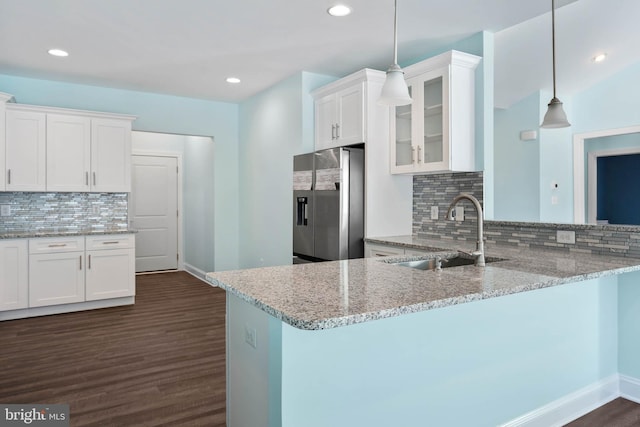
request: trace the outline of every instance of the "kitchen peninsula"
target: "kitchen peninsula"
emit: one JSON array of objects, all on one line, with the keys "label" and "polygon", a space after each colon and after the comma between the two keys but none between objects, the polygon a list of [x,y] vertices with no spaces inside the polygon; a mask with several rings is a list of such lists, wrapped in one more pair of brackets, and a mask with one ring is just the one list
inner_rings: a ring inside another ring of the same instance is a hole
[{"label": "kitchen peninsula", "polygon": [[[493,261],[483,268],[471,265],[425,271],[393,264],[412,257],[384,257],[214,273],[207,274],[208,282],[227,290],[228,426],[304,426],[529,425],[569,421],[615,397],[640,391],[640,369],[636,327],[640,322],[640,259],[488,245],[485,255]],[[461,248],[459,242],[431,241],[406,241],[391,238],[386,242],[432,251],[420,258],[451,257]]]}]

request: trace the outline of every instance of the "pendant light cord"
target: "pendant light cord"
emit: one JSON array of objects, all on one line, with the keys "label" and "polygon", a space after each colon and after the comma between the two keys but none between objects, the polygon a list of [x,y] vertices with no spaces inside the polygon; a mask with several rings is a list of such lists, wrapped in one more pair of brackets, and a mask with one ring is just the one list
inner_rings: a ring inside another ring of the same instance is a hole
[{"label": "pendant light cord", "polygon": [[556,99],[556,64],[555,41],[555,2],[556,1],[552,0],[552,56],[553,78],[553,98]]},{"label": "pendant light cord", "polygon": [[394,0],[394,64],[396,65],[398,64],[397,57],[397,5],[397,0]]}]

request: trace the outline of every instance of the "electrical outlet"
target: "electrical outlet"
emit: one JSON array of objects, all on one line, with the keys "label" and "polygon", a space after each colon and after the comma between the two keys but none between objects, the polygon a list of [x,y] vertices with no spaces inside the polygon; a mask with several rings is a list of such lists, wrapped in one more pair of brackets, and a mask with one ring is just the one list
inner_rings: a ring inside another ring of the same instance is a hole
[{"label": "electrical outlet", "polygon": [[571,244],[575,244],[575,231],[569,231],[557,230],[557,234],[556,239],[557,243]]},{"label": "electrical outlet", "polygon": [[439,210],[438,206],[432,206],[431,209],[431,220],[437,220],[439,215]]},{"label": "electrical outlet", "polygon": [[464,221],[464,207],[462,206],[456,206],[455,209],[455,221],[459,221],[460,222]]},{"label": "electrical outlet", "polygon": [[1,205],[0,208],[0,216],[6,217],[11,215],[11,205]]},{"label": "electrical outlet", "polygon": [[245,337],[245,342],[255,349],[256,347],[257,349],[257,333],[255,328],[248,327],[250,326],[246,324],[245,325],[244,331]]}]

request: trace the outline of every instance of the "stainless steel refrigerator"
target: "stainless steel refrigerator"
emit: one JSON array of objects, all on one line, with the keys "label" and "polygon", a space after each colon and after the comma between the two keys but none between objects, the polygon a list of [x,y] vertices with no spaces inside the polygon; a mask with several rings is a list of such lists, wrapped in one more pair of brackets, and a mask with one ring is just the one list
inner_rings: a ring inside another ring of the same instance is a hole
[{"label": "stainless steel refrigerator", "polygon": [[293,254],[300,259],[315,261],[360,258],[364,257],[364,149],[357,147],[340,147],[294,157],[293,210]]}]

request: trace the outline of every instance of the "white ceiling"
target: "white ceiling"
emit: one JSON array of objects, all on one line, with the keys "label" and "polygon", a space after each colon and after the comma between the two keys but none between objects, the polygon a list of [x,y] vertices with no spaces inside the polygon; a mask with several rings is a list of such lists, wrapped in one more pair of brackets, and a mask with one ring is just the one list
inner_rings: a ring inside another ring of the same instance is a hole
[{"label": "white ceiling", "polygon": [[[343,0],[353,8],[353,14],[344,18],[333,18],[325,12],[334,0],[98,0],[0,0],[0,73],[230,102],[239,102],[302,70],[328,75],[343,76],[364,67],[386,70],[392,59],[393,0]],[[399,0],[399,62],[403,63],[483,30],[496,32],[496,105],[505,106],[541,87],[550,87],[550,0]],[[628,63],[638,61],[638,32],[627,26],[629,22],[640,15],[640,0],[580,0],[562,8],[557,12],[559,96],[569,91],[571,85],[578,82],[573,66],[593,65],[579,59],[599,45],[609,52],[609,58],[600,69],[612,70],[620,57]],[[45,52],[54,46],[70,51],[69,58],[54,58]],[[224,81],[230,75],[242,78],[242,84],[232,86]],[[558,8],[575,0],[557,0]]]}]

